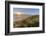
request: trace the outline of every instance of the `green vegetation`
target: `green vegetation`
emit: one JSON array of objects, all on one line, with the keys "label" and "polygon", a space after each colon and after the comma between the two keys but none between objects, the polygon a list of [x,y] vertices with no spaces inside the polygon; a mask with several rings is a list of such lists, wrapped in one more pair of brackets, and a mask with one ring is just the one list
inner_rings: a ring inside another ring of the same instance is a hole
[{"label": "green vegetation", "polygon": [[14,28],[17,27],[38,27],[39,25],[39,15],[33,15],[35,16],[31,16],[23,20],[14,22]]}]

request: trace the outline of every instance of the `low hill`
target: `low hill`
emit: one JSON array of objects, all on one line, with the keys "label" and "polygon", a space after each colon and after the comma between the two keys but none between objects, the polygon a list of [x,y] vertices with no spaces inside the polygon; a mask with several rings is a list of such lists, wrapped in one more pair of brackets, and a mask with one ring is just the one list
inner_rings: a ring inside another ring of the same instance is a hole
[{"label": "low hill", "polygon": [[18,21],[14,22],[14,28],[17,27],[38,27],[39,25],[39,15],[32,15],[34,16],[30,16],[25,19]]}]

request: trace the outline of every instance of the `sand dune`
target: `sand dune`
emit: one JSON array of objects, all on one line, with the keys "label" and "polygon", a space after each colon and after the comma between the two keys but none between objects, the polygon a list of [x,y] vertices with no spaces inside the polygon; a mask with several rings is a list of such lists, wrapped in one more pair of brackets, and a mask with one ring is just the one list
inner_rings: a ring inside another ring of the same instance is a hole
[{"label": "sand dune", "polygon": [[26,15],[22,15],[18,16],[14,15],[13,18],[14,21],[18,21],[26,19],[26,18],[30,16]]},{"label": "sand dune", "polygon": [[39,15],[35,15],[31,16],[27,15],[23,15],[19,16],[13,16],[17,18],[16,19],[14,18],[15,21],[13,22],[14,24],[14,28],[17,27],[38,27],[39,25]]}]

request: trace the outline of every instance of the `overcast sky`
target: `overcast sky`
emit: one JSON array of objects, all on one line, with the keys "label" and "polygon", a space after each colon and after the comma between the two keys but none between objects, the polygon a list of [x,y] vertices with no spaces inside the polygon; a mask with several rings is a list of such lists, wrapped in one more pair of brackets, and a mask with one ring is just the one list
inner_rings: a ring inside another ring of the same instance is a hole
[{"label": "overcast sky", "polygon": [[37,8],[13,8],[13,13],[19,12],[22,13],[29,15],[39,15],[39,9]]}]

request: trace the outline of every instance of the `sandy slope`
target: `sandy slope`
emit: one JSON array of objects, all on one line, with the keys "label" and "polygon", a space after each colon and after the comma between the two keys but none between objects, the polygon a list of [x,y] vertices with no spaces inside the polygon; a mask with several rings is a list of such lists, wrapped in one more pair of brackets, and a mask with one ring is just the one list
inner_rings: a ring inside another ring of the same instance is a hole
[{"label": "sandy slope", "polygon": [[14,27],[38,27],[39,25],[39,15],[28,16],[26,15],[24,16],[23,14],[20,18],[17,17],[15,22],[14,20]]},{"label": "sandy slope", "polygon": [[19,21],[27,18],[28,17],[30,16],[26,15],[20,15],[18,16],[14,15],[13,17],[13,21]]}]

